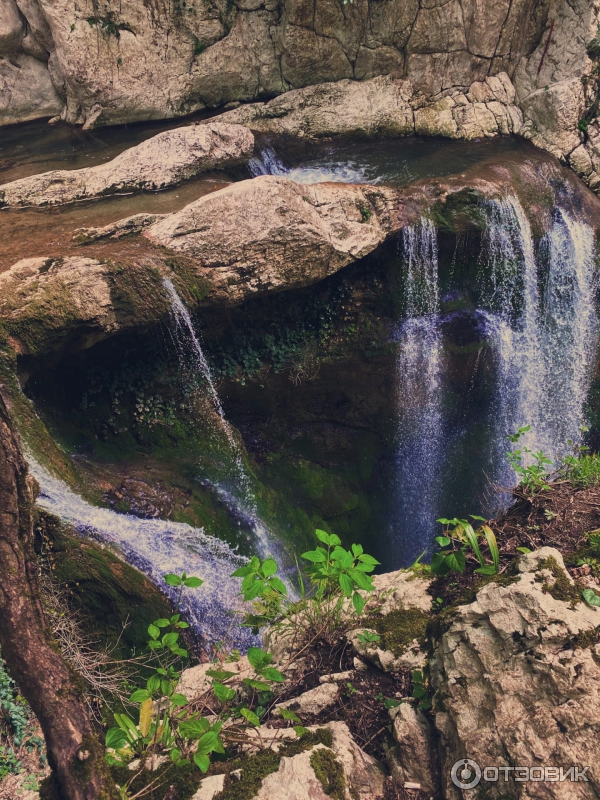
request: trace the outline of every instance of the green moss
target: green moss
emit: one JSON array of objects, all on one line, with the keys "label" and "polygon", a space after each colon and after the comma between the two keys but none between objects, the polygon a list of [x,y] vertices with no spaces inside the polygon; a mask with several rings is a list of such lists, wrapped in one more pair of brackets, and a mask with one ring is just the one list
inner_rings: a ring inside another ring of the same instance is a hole
[{"label": "green moss", "polygon": [[[145,789],[153,781],[154,787],[151,792],[142,796],[150,797],[154,800],[161,800],[165,797],[169,799],[174,797],[178,800],[191,800],[196,793],[204,776],[196,766],[191,764],[176,767],[171,763],[166,763],[154,771],[143,770],[129,786],[129,796],[133,796]],[[132,772],[126,767],[111,767],[111,773],[117,785],[123,786],[132,778]],[[172,786],[175,790],[173,794],[171,790]]]},{"label": "green moss", "polygon": [[316,776],[323,787],[324,792],[335,800],[345,800],[345,777],[343,768],[337,759],[335,754],[332,750],[319,748],[310,754],[310,763]]},{"label": "green moss", "polygon": [[333,739],[331,731],[322,729],[305,734],[296,741],[283,745],[277,753],[270,750],[264,750],[248,758],[244,757],[228,764],[229,772],[238,769],[242,770],[240,780],[233,779],[227,775],[223,791],[214,796],[214,800],[250,800],[259,792],[263,779],[268,775],[276,772],[283,757],[291,757],[314,747],[318,744],[322,744],[328,747],[332,747]]},{"label": "green moss", "polygon": [[425,640],[427,627],[430,619],[428,615],[415,608],[407,608],[394,611],[384,616],[372,616],[365,618],[361,624],[366,628],[374,628],[381,637],[379,645],[382,649],[390,650],[397,656],[402,655],[415,638],[421,642]]},{"label": "green moss", "polygon": [[456,192],[449,193],[445,199],[434,204],[430,210],[431,215],[436,226],[440,230],[454,233],[467,229],[482,229],[485,223],[483,217],[481,200],[482,196],[480,192],[474,189],[466,188]]},{"label": "green moss", "polygon": [[585,587],[577,582],[571,584],[566,572],[562,569],[554,558],[551,556],[540,562],[539,568],[549,570],[554,578],[555,582],[551,585],[545,582],[542,587],[543,591],[551,595],[554,599],[569,603],[573,607],[582,601],[582,592]]},{"label": "green moss", "polygon": [[[117,652],[123,657],[129,657],[133,651],[138,652],[145,647],[147,640],[147,626],[156,619],[170,616],[172,609],[170,603],[146,577],[122,561],[108,550],[90,541],[79,538],[69,533],[69,529],[53,516],[40,511],[36,519],[35,528],[38,550],[43,547],[51,566],[52,578],[68,589],[74,606],[80,611],[89,626],[103,642],[119,643]],[[124,631],[122,627],[126,621],[130,621]]]}]

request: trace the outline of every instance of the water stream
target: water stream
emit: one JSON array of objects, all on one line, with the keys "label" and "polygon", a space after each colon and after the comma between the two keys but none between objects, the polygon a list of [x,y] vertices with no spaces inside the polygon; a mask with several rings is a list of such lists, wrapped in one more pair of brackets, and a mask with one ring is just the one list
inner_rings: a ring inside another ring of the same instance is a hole
[{"label": "water stream", "polygon": [[239,626],[235,613],[241,606],[239,597],[240,581],[230,577],[231,573],[246,561],[222,541],[186,524],[160,520],[141,519],[128,514],[118,514],[108,509],[95,507],[88,503],[29,456],[28,461],[31,472],[40,485],[41,492],[37,502],[39,506],[70,524],[81,534],[94,539],[120,552],[127,562],[145,574],[175,601],[177,592],[165,584],[163,576],[168,573],[195,575],[205,580],[202,588],[185,590],[182,607],[191,627],[208,642],[217,642],[227,638],[235,646],[246,647],[254,640],[249,632]]}]

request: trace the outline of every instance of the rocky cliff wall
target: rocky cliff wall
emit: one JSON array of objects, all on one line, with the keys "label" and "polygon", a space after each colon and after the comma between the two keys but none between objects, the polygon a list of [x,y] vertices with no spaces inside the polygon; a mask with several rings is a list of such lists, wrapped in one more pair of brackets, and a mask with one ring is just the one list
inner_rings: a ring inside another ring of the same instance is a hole
[{"label": "rocky cliff wall", "polygon": [[143,0],[0,0],[0,125],[51,116],[88,127],[179,116],[232,103],[265,100],[296,88],[348,79],[361,82],[383,74],[406,80],[413,107],[424,106],[449,94],[468,90],[472,83],[504,72],[511,78],[525,122],[520,133],[569,163],[591,185],[596,182],[596,144],[600,139],[596,124],[599,47],[589,49],[598,32],[600,5],[596,0],[501,0],[491,3],[480,0],[356,0],[345,4],[340,0]]}]

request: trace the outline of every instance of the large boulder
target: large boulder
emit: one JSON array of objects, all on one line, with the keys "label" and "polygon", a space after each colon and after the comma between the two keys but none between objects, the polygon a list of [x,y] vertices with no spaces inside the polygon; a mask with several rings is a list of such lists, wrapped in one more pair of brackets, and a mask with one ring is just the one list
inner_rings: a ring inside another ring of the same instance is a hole
[{"label": "large boulder", "polygon": [[396,227],[397,192],[388,188],[333,183],[304,186],[284,177],[262,176],[254,179],[240,182],[206,196],[148,227],[142,235],[154,243],[193,260],[200,274],[207,282],[206,292],[215,300],[235,304],[252,295],[306,286],[324,278],[374,250]]},{"label": "large boulder", "polygon": [[481,767],[513,767],[562,768],[592,766],[586,777],[589,782],[540,782],[538,768],[533,781],[514,783],[515,772],[505,771],[510,781],[505,783],[502,770],[498,782],[482,782],[477,791],[484,791],[486,797],[555,798],[594,798],[600,791],[600,778],[593,767],[600,759],[600,647],[597,643],[600,611],[583,603],[580,590],[565,571],[560,553],[550,547],[521,559],[519,578],[509,585],[493,582],[481,589],[473,603],[458,608],[447,629],[435,644],[431,667],[432,682],[435,689],[435,722],[440,738],[441,772],[446,798],[457,800],[465,796],[450,779],[452,767],[460,760],[471,759]]},{"label": "large boulder", "polygon": [[178,183],[202,172],[245,162],[253,152],[254,137],[248,129],[241,126],[212,122],[201,126],[193,125],[163,132],[124,152],[109,162],[80,170],[57,170],[20,179],[0,186],[0,206],[49,206],[104,197],[120,193],[148,190],[156,191]]}]

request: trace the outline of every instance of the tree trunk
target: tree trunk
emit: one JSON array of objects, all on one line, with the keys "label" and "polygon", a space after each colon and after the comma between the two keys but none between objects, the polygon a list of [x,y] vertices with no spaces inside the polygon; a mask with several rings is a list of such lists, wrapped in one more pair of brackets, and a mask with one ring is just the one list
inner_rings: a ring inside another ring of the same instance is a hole
[{"label": "tree trunk", "polygon": [[107,800],[116,797],[116,789],[109,775],[104,759],[104,751],[91,726],[80,691],[81,680],[63,659],[49,630],[40,599],[37,560],[34,552],[32,514],[36,492],[4,399],[0,393],[0,647],[9,671],[38,718],[46,741],[49,763],[53,771],[50,784],[54,794],[64,800]]}]

